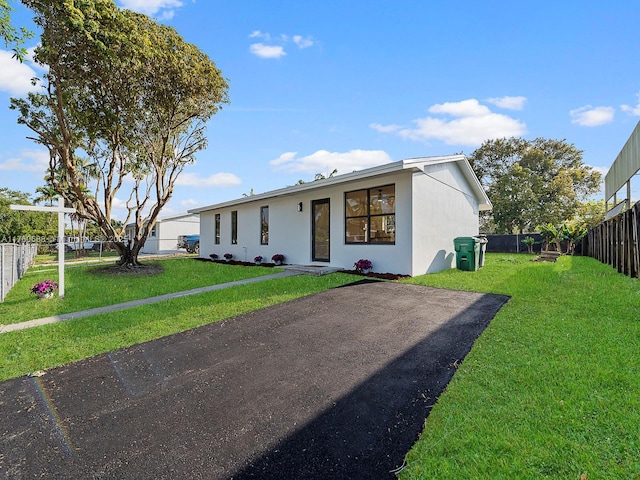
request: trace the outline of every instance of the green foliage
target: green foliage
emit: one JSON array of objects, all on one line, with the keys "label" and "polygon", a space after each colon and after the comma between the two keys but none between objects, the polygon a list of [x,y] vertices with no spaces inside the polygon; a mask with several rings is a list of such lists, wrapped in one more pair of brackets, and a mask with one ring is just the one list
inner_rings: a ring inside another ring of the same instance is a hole
[{"label": "green foliage", "polygon": [[6,47],[11,47],[14,53],[14,57],[21,61],[23,61],[27,54],[26,50],[23,46],[24,42],[33,36],[33,33],[23,27],[18,29],[11,24],[11,13],[13,10],[7,0],[0,0],[0,36],[4,41]]},{"label": "green foliage", "polygon": [[558,230],[553,224],[549,223],[545,225],[541,225],[537,226],[537,229],[541,235],[545,240],[544,250],[549,250],[552,243],[556,245],[557,251],[560,251],[559,238],[560,235]]},{"label": "green foliage", "polygon": [[604,198],[600,200],[590,200],[583,202],[581,202],[574,218],[569,221],[570,224],[584,225],[589,230],[604,221],[606,211]]},{"label": "green foliage", "polygon": [[558,233],[561,240],[567,242],[567,248],[566,253],[572,255],[573,255],[575,248],[576,243],[584,237],[588,232],[587,228],[583,225],[573,225],[563,224],[560,229]]},{"label": "green foliage", "polygon": [[561,242],[566,242],[567,246],[566,253],[572,255],[574,251],[576,243],[584,237],[588,232],[588,231],[585,225],[573,225],[565,223],[558,227],[557,227],[550,223],[545,225],[539,225],[537,228],[540,233],[545,239],[545,250],[549,250],[551,243],[555,244],[557,252],[561,252]]},{"label": "green foliage", "polygon": [[527,236],[525,238],[521,240],[522,243],[526,245],[528,249],[528,253],[531,254],[533,253],[533,245],[535,244],[535,240],[533,237]]},{"label": "green foliage", "polygon": [[[112,0],[87,0],[80,2],[61,0],[29,0],[28,5],[35,13],[35,22],[42,30],[41,41],[35,52],[36,60],[49,68],[42,79],[46,94],[31,93],[26,99],[12,99],[11,107],[19,111],[19,121],[36,133],[35,141],[47,147],[51,153],[46,183],[78,210],[77,218],[92,221],[106,238],[115,239],[117,248],[134,263],[161,210],[171,197],[176,180],[186,166],[194,161],[196,153],[206,147],[205,124],[227,101],[228,85],[213,61],[196,47],[186,42],[173,28],[158,24],[144,15],[118,8]],[[135,222],[132,249],[124,245],[122,228],[114,228],[110,214],[117,194],[127,199],[128,216],[123,223]],[[134,182],[125,181],[130,176]]]},{"label": "green foliage", "polygon": [[599,189],[600,181],[600,174],[582,163],[582,151],[564,141],[538,138],[532,141],[516,138],[489,140],[471,154],[469,160],[493,204],[492,222],[483,222],[494,227],[494,233],[509,233],[530,231],[535,225],[548,223],[559,224],[573,218],[579,210],[582,201]]},{"label": "green foliage", "polygon": [[32,211],[15,211],[10,209],[10,204],[27,205],[31,205],[32,203],[29,193],[11,190],[5,187],[0,187],[0,243],[9,243],[36,242],[48,239],[52,241],[57,237],[57,215],[49,213]]}]

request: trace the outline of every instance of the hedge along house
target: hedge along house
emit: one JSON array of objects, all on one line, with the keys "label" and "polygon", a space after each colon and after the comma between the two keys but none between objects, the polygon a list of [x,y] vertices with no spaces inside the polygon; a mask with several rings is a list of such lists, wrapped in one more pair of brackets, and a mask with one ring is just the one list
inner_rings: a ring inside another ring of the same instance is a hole
[{"label": "hedge along house", "polygon": [[454,237],[478,235],[480,211],[491,209],[491,204],[465,156],[454,155],[404,160],[362,170],[191,210],[200,215],[200,256],[206,258],[213,253],[222,258],[225,253],[231,253],[236,260],[252,262],[260,254],[268,263],[276,252],[285,255],[285,263],[309,266],[323,266],[351,269],[358,259],[369,259],[373,264],[373,271],[417,275],[455,267]]},{"label": "hedge along house", "polygon": [[[179,252],[177,246],[178,240],[178,236],[185,235],[198,234],[200,226],[198,214],[190,213],[184,214],[158,219],[149,234],[140,252],[148,254],[163,254]],[[135,230],[135,224],[132,223],[127,225],[125,231],[128,238],[132,238]]]}]

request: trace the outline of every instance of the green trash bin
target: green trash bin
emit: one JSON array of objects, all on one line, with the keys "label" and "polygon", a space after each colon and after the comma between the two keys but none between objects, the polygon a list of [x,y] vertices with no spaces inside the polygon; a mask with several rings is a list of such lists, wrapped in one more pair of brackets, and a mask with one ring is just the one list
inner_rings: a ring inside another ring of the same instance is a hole
[{"label": "green trash bin", "polygon": [[480,243],[479,239],[472,237],[458,237],[454,239],[454,245],[456,253],[456,265],[459,270],[468,271],[476,271],[479,269]]}]

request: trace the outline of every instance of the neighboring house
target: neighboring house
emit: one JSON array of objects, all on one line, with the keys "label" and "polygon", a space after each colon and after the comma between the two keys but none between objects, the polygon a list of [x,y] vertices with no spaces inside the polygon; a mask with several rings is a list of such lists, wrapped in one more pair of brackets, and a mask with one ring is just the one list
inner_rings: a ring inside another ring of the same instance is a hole
[{"label": "neighboring house", "polygon": [[373,264],[373,271],[417,275],[450,268],[455,265],[454,237],[478,235],[479,211],[491,210],[491,204],[465,156],[453,155],[405,160],[204,207],[190,210],[200,215],[200,256],[206,258],[214,252],[221,258],[226,253],[232,253],[235,259],[250,262],[259,254],[268,262],[275,253],[284,254],[286,264],[329,266],[351,269],[358,259],[370,259]]},{"label": "neighboring house", "polygon": [[[153,254],[178,252],[177,242],[180,235],[187,235],[198,234],[200,226],[199,221],[199,215],[194,213],[188,213],[175,216],[158,219],[148,236],[141,250],[141,253]],[[134,224],[128,224],[126,228],[126,234],[128,238],[132,238],[135,226]]]}]

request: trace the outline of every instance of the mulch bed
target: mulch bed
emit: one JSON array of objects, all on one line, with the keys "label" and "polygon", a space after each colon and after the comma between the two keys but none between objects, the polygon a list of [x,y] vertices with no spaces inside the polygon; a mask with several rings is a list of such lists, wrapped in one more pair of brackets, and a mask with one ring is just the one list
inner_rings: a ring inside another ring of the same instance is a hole
[{"label": "mulch bed", "polygon": [[[363,277],[374,278],[386,280],[396,280],[404,278],[409,278],[412,276],[385,272],[387,273],[370,272],[366,274],[359,272],[356,270],[340,270],[340,273],[343,273],[357,275]],[[257,265],[253,262],[248,262],[233,260],[228,261],[219,259],[215,260],[206,259],[206,258],[197,257],[195,260],[219,263],[232,265],[253,266]],[[273,263],[262,262],[260,266],[267,267],[274,267],[277,266]]]},{"label": "mulch bed", "polygon": [[406,275],[390,273],[384,273],[370,272],[366,274],[359,272],[355,270],[341,270],[340,273],[344,273],[356,275],[363,277],[375,278],[379,279],[390,280],[396,280],[404,278],[411,278],[411,275]]}]

